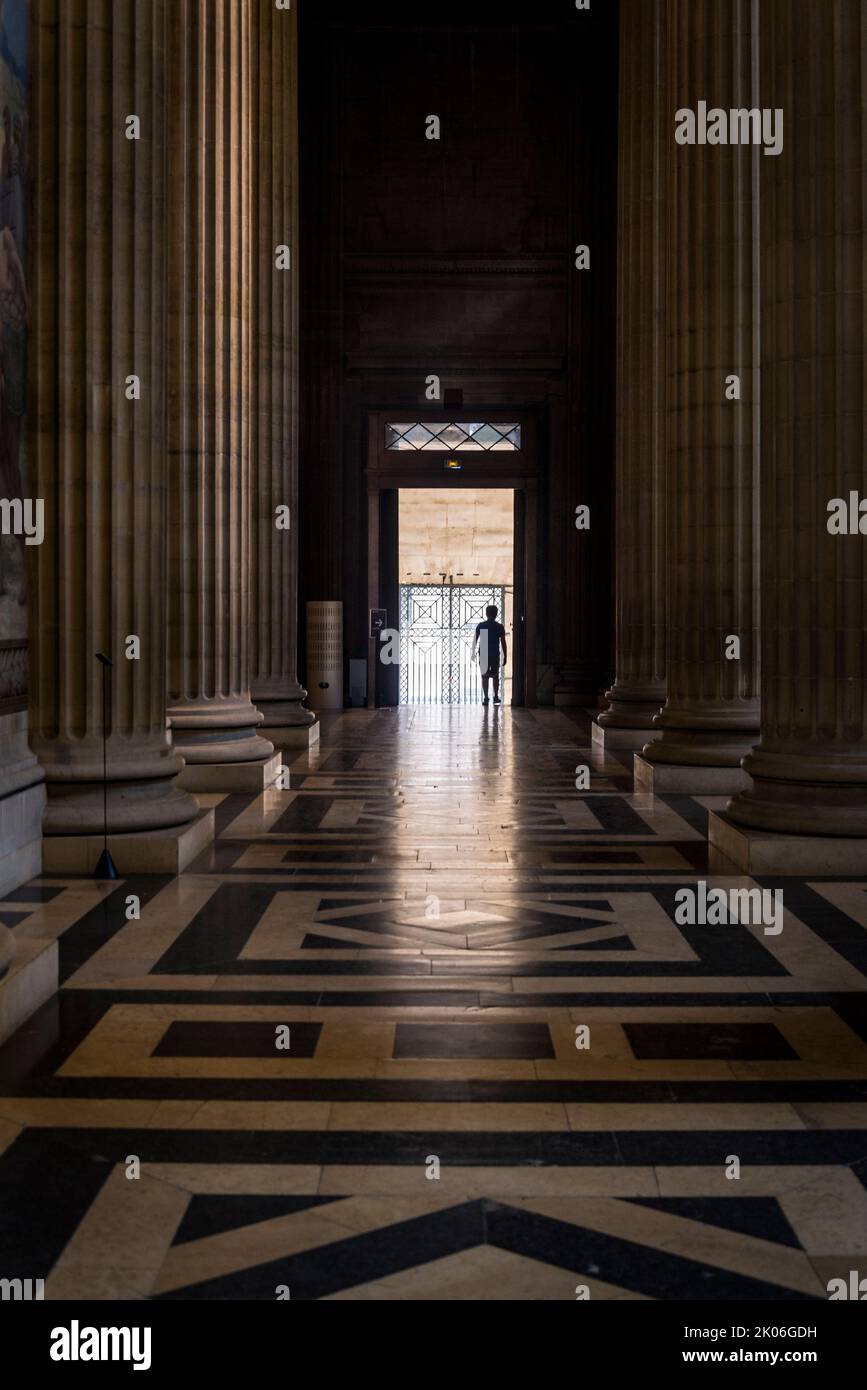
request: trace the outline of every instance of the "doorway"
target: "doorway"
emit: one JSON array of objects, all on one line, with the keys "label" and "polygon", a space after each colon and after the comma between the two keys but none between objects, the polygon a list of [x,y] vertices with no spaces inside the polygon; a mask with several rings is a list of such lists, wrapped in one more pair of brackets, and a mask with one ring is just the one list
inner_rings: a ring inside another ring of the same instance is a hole
[{"label": "doorway", "polygon": [[482,696],[479,666],[473,659],[475,628],[486,617],[487,606],[494,605],[505,628],[509,652],[501,693],[504,704],[512,703],[514,638],[514,490],[505,488],[401,488],[398,494],[398,527],[400,630],[399,704],[480,704]]},{"label": "doorway", "polygon": [[415,412],[415,421],[396,412],[374,411],[369,415],[367,483],[368,493],[368,708],[416,703],[480,704],[482,696],[478,665],[470,662],[475,628],[491,603],[498,608],[509,648],[501,695],[504,703],[536,706],[536,633],[537,480],[536,421],[530,413],[460,409],[446,419],[435,411]]}]

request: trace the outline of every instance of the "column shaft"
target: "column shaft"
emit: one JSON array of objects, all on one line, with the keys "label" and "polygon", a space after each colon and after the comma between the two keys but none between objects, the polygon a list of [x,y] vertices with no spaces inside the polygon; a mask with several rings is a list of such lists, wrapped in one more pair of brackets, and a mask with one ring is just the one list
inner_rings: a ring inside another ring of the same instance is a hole
[{"label": "column shaft", "polygon": [[664,0],[620,0],[620,94],[617,300],[616,577],[616,680],[607,695],[611,707],[597,721],[605,730],[648,730],[665,698],[666,585],[665,554],[666,255],[667,251],[665,183],[671,127],[665,87],[666,15]]},{"label": "column shaft", "polygon": [[[45,768],[49,799],[44,822],[47,833],[97,832],[103,825],[102,677],[97,650],[112,658],[108,720],[109,826],[115,833],[180,825],[193,818],[198,806],[173,780],[184,764],[170,746],[165,721],[166,463],[165,436],[165,63],[166,0],[117,0],[102,6],[82,0],[34,0],[31,16],[36,192],[33,223],[30,451],[31,495],[44,500],[45,540],[34,550],[30,628],[30,723],[32,747]],[[127,139],[128,117],[140,119],[140,139]]]},{"label": "column shaft", "polygon": [[763,104],[785,109],[783,154],[765,162],[763,277],[763,604],[762,736],[759,745],[743,762],[751,783],[728,807],[731,819],[758,830],[844,837],[867,836],[867,520],[862,516],[860,534],[830,534],[829,502],[865,496],[865,200],[867,5],[864,0],[827,0],[821,7],[804,0],[764,0],[762,11]]},{"label": "column shaft", "polygon": [[[272,0],[255,0],[253,59],[255,182],[254,200],[252,439],[253,544],[251,580],[251,695],[263,717],[266,731],[311,725],[315,716],[301,705],[306,695],[297,678],[298,470],[298,360],[299,305],[298,130],[297,11],[277,10]],[[277,247],[288,247],[289,268],[277,269]],[[278,510],[288,508],[288,518]]]},{"label": "column shaft", "polygon": [[707,783],[696,773],[694,789],[737,789],[743,778],[739,765],[758,727],[758,347],[759,307],[758,176],[761,150],[757,144],[677,144],[674,129],[675,112],[706,101],[709,108],[752,108],[758,105],[757,0],[669,0],[670,197],[669,288],[670,317],[668,478],[668,699],[654,722],[662,736],[644,749],[644,757],[657,771],[656,786],[666,782],[657,770],[666,765],[730,769]]},{"label": "column shaft", "polygon": [[249,671],[251,252],[251,0],[171,0],[170,165],[169,223],[172,233],[169,262],[170,309],[169,398],[170,519],[169,532],[169,714],[176,746],[193,765],[265,761],[274,747],[255,733],[263,719],[250,700]]}]

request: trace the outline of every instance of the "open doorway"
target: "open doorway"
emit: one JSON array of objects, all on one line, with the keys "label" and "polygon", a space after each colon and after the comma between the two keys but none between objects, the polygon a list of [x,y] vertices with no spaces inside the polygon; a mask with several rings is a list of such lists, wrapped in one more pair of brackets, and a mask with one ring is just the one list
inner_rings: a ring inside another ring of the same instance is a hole
[{"label": "open doorway", "polygon": [[494,605],[506,630],[509,658],[504,668],[500,694],[504,704],[513,703],[515,548],[515,494],[512,488],[400,488],[398,505],[398,562],[400,629],[400,704],[481,704],[482,697],[480,669],[472,654],[476,625],[485,619],[487,607]]},{"label": "open doorway", "polygon": [[[367,707],[391,707],[411,702],[408,682],[402,696],[403,664],[394,658],[394,643],[416,620],[432,622],[431,642],[458,641],[450,676],[444,654],[428,674],[427,690],[414,684],[422,703],[474,703],[481,699],[481,676],[477,665],[463,672],[454,669],[468,660],[477,621],[491,601],[500,609],[509,647],[503,701],[532,708],[536,703],[536,608],[538,537],[538,452],[536,419],[530,412],[452,408],[449,421],[433,407],[410,414],[384,410],[370,411],[368,422],[367,481],[368,503],[367,545],[369,626]],[[417,586],[437,590],[419,597],[431,604],[428,614],[408,608],[412,596],[400,592]],[[385,629],[392,635],[387,642],[381,635]],[[491,593],[469,593],[474,587]]]}]

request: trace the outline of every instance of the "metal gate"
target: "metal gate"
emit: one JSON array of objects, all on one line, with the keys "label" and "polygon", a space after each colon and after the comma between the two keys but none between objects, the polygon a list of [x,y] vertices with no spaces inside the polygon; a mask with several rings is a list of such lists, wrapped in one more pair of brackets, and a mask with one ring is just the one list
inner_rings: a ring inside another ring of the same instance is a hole
[{"label": "metal gate", "polygon": [[504,621],[505,591],[503,586],[437,585],[400,585],[400,704],[473,704],[481,702],[482,694],[478,665],[471,660],[476,625],[485,619],[485,608],[492,604],[498,607],[500,621]]}]

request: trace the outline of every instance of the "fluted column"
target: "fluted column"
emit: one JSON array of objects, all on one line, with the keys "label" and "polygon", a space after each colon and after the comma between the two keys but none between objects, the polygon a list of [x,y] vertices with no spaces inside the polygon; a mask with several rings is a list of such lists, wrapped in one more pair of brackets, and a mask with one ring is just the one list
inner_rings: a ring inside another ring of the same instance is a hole
[{"label": "fluted column", "polygon": [[760,107],[757,53],[758,0],[668,0],[671,233],[669,243],[669,434],[667,450],[668,620],[668,699],[654,724],[662,733],[636,760],[637,781],[656,790],[735,791],[743,782],[739,762],[753,742],[759,722],[758,676],[759,248],[759,163],[763,156],[758,144],[678,144],[675,140],[675,111],[696,108],[701,101],[724,110]]},{"label": "fluted column", "polygon": [[265,761],[274,747],[256,734],[262,717],[250,700],[249,659],[251,262],[251,163],[252,157],[251,0],[171,0],[170,84],[169,429],[169,714],[175,743],[189,763],[217,765]]},{"label": "fluted column", "polygon": [[251,696],[264,717],[264,731],[304,730],[316,717],[301,705],[306,695],[297,678],[298,468],[298,354],[299,311],[298,124],[297,10],[277,9],[272,0],[254,0],[253,105],[255,167],[253,207],[253,281],[252,469],[253,521],[251,585]]},{"label": "fluted column", "polygon": [[[865,224],[867,4],[864,0],[828,0],[819,7],[807,0],[764,0],[762,10],[763,104],[785,109],[784,152],[763,170],[763,630],[762,732],[759,745],[744,761],[750,784],[728,807],[730,818],[744,826],[799,835],[867,837],[867,518],[862,514],[860,534],[831,534],[829,502],[867,496],[865,461]],[[851,873],[864,867],[864,854],[849,852],[837,865]],[[814,867],[831,849],[824,841],[808,864],[799,849],[801,867]]]},{"label": "fluted column", "polygon": [[616,679],[607,696],[611,707],[597,719],[610,742],[640,748],[665,698],[666,589],[665,552],[666,257],[667,249],[665,185],[671,127],[666,90],[666,0],[621,0],[620,19],[618,257],[617,271],[616,508]]},{"label": "fluted column", "polygon": [[[32,236],[29,465],[32,497],[44,499],[44,542],[31,550],[30,725],[32,746],[45,769],[48,795],[44,830],[53,834],[100,831],[103,824],[102,680],[96,650],[111,657],[108,749],[109,825],[115,833],[181,825],[196,815],[197,802],[174,783],[184,762],[170,746],[165,721],[166,464],[165,433],[165,65],[167,5],[164,0],[35,0],[30,9],[35,191]],[[140,139],[126,138],[131,115],[140,121]]]}]

